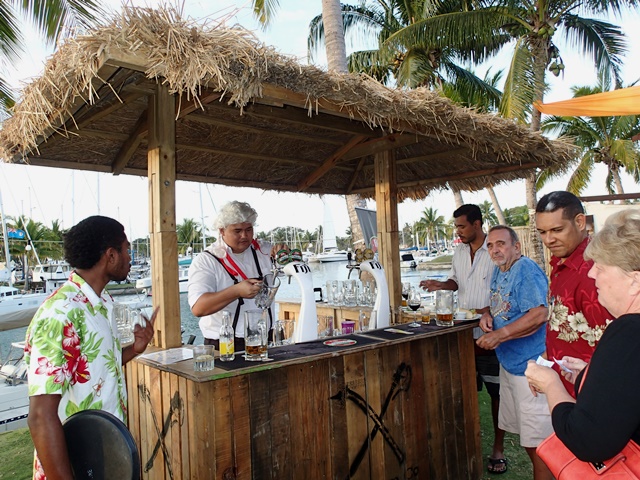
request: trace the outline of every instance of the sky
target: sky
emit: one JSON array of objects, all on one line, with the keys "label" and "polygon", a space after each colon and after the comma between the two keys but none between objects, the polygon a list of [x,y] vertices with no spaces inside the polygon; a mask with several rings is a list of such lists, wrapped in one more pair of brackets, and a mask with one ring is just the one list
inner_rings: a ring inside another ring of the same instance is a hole
[{"label": "sky", "polygon": [[[121,176],[43,167],[6,164],[0,162],[0,191],[6,216],[25,215],[48,226],[58,219],[66,229],[87,216],[98,214],[114,217],[124,225],[130,239],[145,237],[148,231],[148,193],[146,177]],[[323,199],[315,195],[269,192],[251,188],[237,188],[178,181],[176,185],[176,220],[178,224],[188,217],[202,222],[210,228],[218,208],[232,200],[248,201],[258,212],[257,231],[267,231],[277,227],[293,226],[313,232],[322,222],[324,204],[330,209],[337,235],[341,237],[349,226],[344,197],[328,195]],[[223,17],[227,25],[239,24],[254,32],[262,42],[274,46],[282,53],[294,56],[302,63],[307,63],[306,39],[310,20],[321,12],[321,0],[280,0],[280,7],[272,25],[263,31],[252,17],[249,0],[183,0],[185,15],[212,22]],[[573,85],[595,85],[596,77],[589,60],[570,52],[570,48],[561,48],[566,70],[558,79],[549,74],[550,89],[544,100],[548,102],[570,98]],[[25,24],[25,37],[32,39],[22,61],[5,68],[4,74],[16,89],[20,89],[42,73],[44,62],[53,52],[53,48],[45,48],[38,36]],[[400,226],[417,221],[426,207],[433,207],[448,220],[452,215],[455,205],[452,192],[445,190],[420,201],[406,201],[398,206]],[[520,181],[496,187],[496,193],[503,209],[525,204],[524,181]],[[640,15],[633,13],[610,22],[621,25],[628,38],[630,52],[640,52],[640,37],[637,33]],[[607,194],[604,184],[607,169],[603,167],[595,171],[585,195]],[[625,85],[640,79],[640,64],[628,54],[623,73]],[[464,203],[481,203],[490,197],[484,192],[463,192]],[[549,183],[538,195],[566,188],[567,177]],[[506,52],[483,67],[505,68],[510,52]],[[623,175],[624,192],[636,192],[639,188],[629,176]],[[157,0],[134,1],[127,2],[137,6],[156,6]],[[326,60],[321,51],[314,60],[315,64],[326,67]],[[120,2],[109,0],[103,3],[118,11]],[[367,206],[375,210],[375,202],[369,201]],[[354,47],[347,44],[348,53]]]}]

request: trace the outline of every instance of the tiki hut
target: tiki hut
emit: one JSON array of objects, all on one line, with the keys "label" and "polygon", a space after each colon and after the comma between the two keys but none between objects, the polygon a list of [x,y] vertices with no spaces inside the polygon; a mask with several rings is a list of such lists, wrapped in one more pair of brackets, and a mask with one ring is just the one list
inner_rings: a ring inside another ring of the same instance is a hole
[{"label": "tiki hut", "polygon": [[[156,323],[156,347],[167,348],[181,345],[175,219],[175,185],[176,179],[316,194],[357,194],[376,199],[378,237],[393,304],[400,300],[397,201],[419,199],[448,185],[469,191],[520,178],[536,168],[562,169],[571,156],[571,146],[546,138],[508,120],[460,108],[424,88],[410,91],[390,89],[363,75],[338,75],[300,64],[259,43],[250,32],[184,20],[176,11],[127,8],[108,25],[66,42],[48,62],[43,75],[27,87],[12,116],[0,129],[0,154],[5,162],[148,176],[154,304],[162,308]],[[339,351],[316,343],[323,352],[234,370],[194,372],[192,361],[158,365],[140,357],[127,365],[129,426],[138,444],[145,479],[223,478],[227,479],[300,478],[482,478],[482,459],[471,324],[386,339],[363,338]]]},{"label": "tiki hut", "polygon": [[177,254],[175,231],[175,180],[183,180],[315,194],[357,194],[377,200],[379,238],[393,298],[399,298],[398,234],[396,201],[425,198],[431,191],[448,187],[471,191],[524,177],[533,168],[563,169],[572,154],[569,144],[550,140],[511,121],[461,108],[427,89],[404,90],[389,88],[364,75],[330,73],[313,66],[306,66],[260,43],[250,31],[213,24],[204,25],[182,17],[174,8],[150,9],[127,7],[107,25],[65,42],[46,64],[43,75],[25,88],[21,99],[0,131],[0,153],[3,161],[102,172],[149,176],[155,302],[161,302],[163,317],[159,323],[161,346],[175,345],[179,340],[179,326],[166,320],[178,317]]}]

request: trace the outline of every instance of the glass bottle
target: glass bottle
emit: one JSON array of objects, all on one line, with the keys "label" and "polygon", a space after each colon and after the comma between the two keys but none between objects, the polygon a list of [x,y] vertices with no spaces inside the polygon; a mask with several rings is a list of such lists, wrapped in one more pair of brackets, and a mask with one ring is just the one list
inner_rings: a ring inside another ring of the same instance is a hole
[{"label": "glass bottle", "polygon": [[220,358],[221,361],[232,361],[235,357],[235,350],[234,345],[235,333],[232,327],[230,312],[226,310],[222,312],[222,325],[219,334]]}]

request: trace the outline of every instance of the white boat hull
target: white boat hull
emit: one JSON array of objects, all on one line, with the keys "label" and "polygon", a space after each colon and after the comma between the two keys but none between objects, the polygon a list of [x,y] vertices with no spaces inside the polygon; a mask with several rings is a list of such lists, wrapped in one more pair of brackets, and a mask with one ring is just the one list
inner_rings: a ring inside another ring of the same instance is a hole
[{"label": "white boat hull", "polygon": [[44,293],[20,294],[0,299],[0,330],[5,330],[22,327],[28,325],[36,311],[48,296],[50,294]]},{"label": "white boat hull", "polygon": [[328,251],[317,254],[317,260],[322,263],[342,261],[347,261],[348,259],[347,252],[342,250],[337,250],[333,251]]},{"label": "white boat hull", "polygon": [[0,433],[26,427],[29,408],[28,385],[24,383],[16,385],[12,385],[2,382],[0,385]]}]

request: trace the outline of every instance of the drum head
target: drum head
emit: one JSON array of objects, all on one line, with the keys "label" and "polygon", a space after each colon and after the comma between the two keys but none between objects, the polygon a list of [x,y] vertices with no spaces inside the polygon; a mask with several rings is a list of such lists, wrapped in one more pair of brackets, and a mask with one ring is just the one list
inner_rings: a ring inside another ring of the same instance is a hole
[{"label": "drum head", "polygon": [[77,413],[68,418],[63,425],[70,460],[73,470],[75,480],[86,479],[96,480],[105,479],[139,480],[140,476],[140,461],[136,445],[132,436],[125,424],[112,414],[99,410],[86,410]]}]

